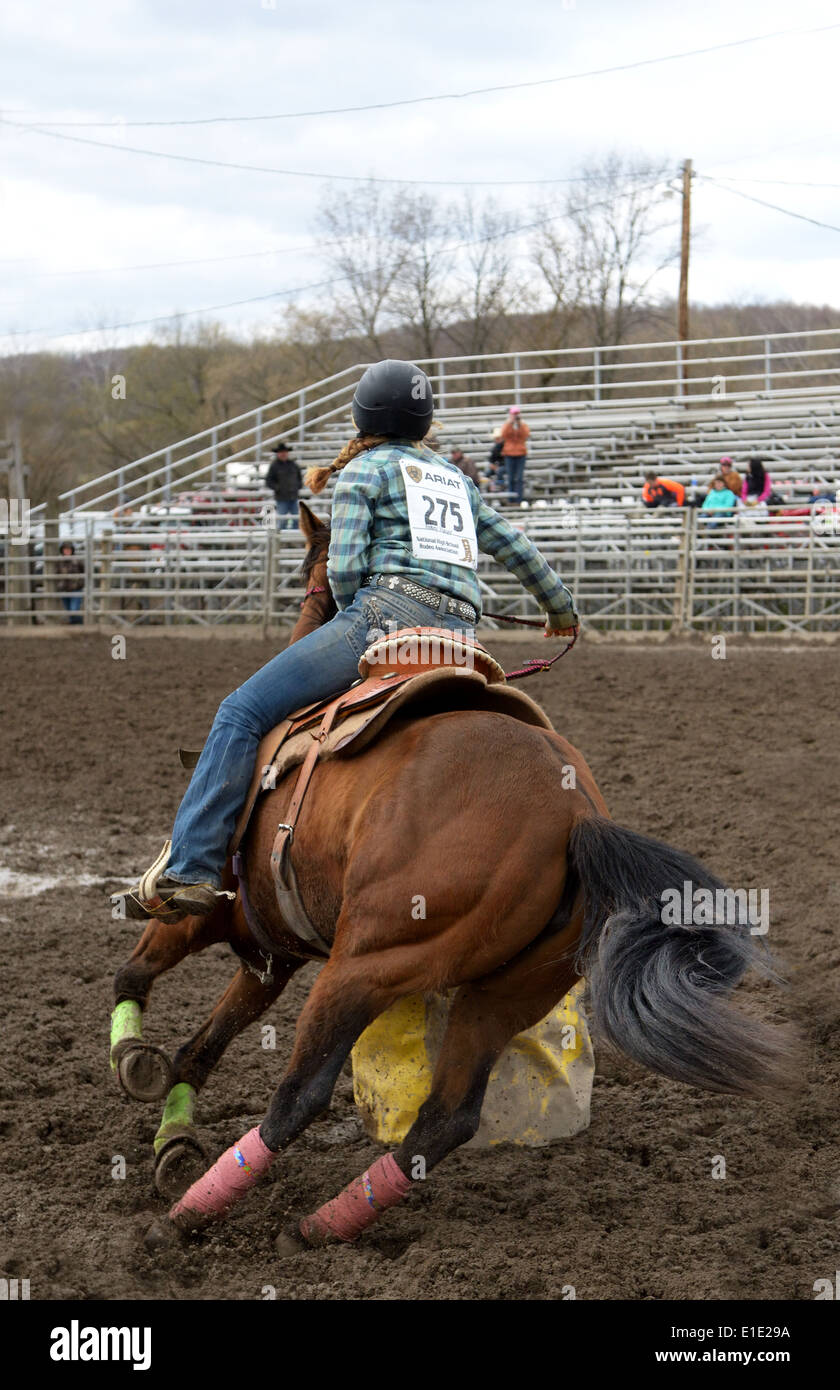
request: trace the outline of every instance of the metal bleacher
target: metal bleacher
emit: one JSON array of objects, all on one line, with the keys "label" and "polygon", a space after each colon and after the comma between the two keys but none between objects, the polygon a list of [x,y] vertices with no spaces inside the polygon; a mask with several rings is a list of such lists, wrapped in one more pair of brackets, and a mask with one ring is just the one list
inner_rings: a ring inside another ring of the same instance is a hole
[{"label": "metal bleacher", "polygon": [[[826,474],[829,460],[840,458],[840,328],[805,333],[598,348],[503,354],[420,361],[432,380],[440,425],[435,435],[444,451],[458,444],[481,465],[509,405],[519,403],[531,427],[527,480],[529,496],[549,502],[620,493],[636,497],[645,469],[665,467],[677,477],[709,476],[722,452],[741,458],[756,450],[768,455],[780,477],[794,481],[800,472]],[[76,486],[60,496],[59,513],[112,515],[181,503],[206,520],[216,511],[225,523],[258,519],[268,495],[262,484],[270,446],[282,437],[304,465],[329,462],[353,430],[349,412],[353,389],[367,363],[362,363]]]},{"label": "metal bleacher", "polygon": [[[840,628],[840,519],[809,516],[806,505],[816,484],[835,492],[840,480],[840,329],[765,337],[508,354],[421,362],[436,392],[433,446],[447,455],[457,444],[484,472],[495,429],[515,402],[530,426],[525,509],[513,507],[504,492],[493,491],[490,500],[527,532],[571,583],[588,618],[605,626],[655,627],[720,623],[735,630]],[[287,621],[299,599],[303,540],[297,530],[276,531],[272,501],[263,481],[271,446],[282,438],[303,466],[330,462],[353,431],[349,406],[364,362],[84,483],[62,495],[57,519],[34,507],[31,520],[46,559],[60,538],[72,536],[83,546],[86,560],[85,614],[89,619],[128,622]],[[710,525],[705,514],[668,508],[649,513],[640,505],[643,476],[650,469],[705,490],[724,454],[741,467],[752,453],[762,456],[776,491],[795,515],[744,516]],[[483,556],[478,576],[490,608],[532,613],[533,603],[507,573]],[[4,594],[14,593],[22,557],[7,547]],[[329,490],[317,498],[318,513],[329,514]],[[50,613],[46,583],[39,588],[41,610]]]}]

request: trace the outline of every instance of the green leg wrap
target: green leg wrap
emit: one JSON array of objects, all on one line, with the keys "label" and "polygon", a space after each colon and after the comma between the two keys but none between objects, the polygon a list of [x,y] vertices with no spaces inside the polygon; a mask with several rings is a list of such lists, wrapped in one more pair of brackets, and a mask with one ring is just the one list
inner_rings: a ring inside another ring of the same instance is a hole
[{"label": "green leg wrap", "polygon": [[111,1015],[111,1033],[110,1037],[111,1057],[111,1069],[115,1071],[114,1051],[118,1044],[126,1038],[142,1038],[142,1011],[140,1006],[136,1001],[124,1000],[117,1004]]},{"label": "green leg wrap", "polygon": [[182,1134],[184,1130],[192,1128],[196,1090],[189,1083],[178,1083],[169,1091],[159,1129],[154,1140],[154,1148],[156,1155],[169,1140]]}]

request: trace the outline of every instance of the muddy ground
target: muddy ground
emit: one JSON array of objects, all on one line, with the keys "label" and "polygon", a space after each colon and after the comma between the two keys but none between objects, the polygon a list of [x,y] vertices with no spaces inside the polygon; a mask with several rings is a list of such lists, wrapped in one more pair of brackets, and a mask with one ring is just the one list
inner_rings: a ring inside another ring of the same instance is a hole
[{"label": "muddy ground", "polygon": [[[162,1205],[153,1190],[151,1153],[160,1107],[133,1104],[119,1092],[107,1063],[111,978],[132,949],[138,928],[111,920],[106,879],[127,877],[147,866],[168,830],[185,781],[173,750],[203,737],[219,699],[275,651],[260,639],[206,641],[129,635],[125,661],[114,661],[107,637],[75,634],[0,640],[0,819],[6,892],[0,912],[3,972],[0,1135],[5,1155],[0,1182],[0,1272],[30,1279],[31,1298],[259,1298],[270,1284],[280,1298],[552,1298],[570,1284],[583,1299],[812,1299],[814,1280],[834,1275],[840,1198],[837,1023],[840,1019],[838,651],[828,648],[728,647],[726,660],[712,660],[709,646],[582,644],[554,673],[527,682],[562,731],[585,752],[616,819],[695,851],[733,883],[770,888],[771,943],[789,977],[788,988],[753,980],[739,991],[746,1010],[798,1024],[804,1039],[802,1086],[794,1102],[781,1107],[715,1097],[663,1080],[600,1050],[589,1131],[544,1150],[461,1151],[357,1244],[277,1261],[271,1239],[282,1226],[335,1193],[377,1155],[354,1114],[350,1080],[342,1076],[331,1109],[277,1162],[265,1187],[213,1234],[149,1255],[138,1234]],[[201,1135],[216,1153],[261,1119],[288,1053],[294,1022],[317,967],[309,966],[267,1016],[278,1028],[277,1052],[262,1051],[256,1026],[237,1039],[200,1097]],[[201,1023],[235,969],[226,947],[189,960],[156,986],[145,1034],[170,1052]],[[534,652],[529,642],[497,648],[508,668]],[[726,1158],[726,1180],[711,1179],[713,1156]],[[116,1155],[126,1158],[126,1179],[111,1177]],[[37,894],[41,874],[63,882]]]}]

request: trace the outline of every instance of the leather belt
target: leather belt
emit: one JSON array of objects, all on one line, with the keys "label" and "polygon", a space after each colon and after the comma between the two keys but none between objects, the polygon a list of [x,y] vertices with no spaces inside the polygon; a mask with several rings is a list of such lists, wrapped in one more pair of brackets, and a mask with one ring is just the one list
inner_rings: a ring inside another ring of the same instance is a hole
[{"label": "leather belt", "polygon": [[421,584],[414,580],[394,574],[367,575],[363,584],[372,587],[383,587],[402,594],[429,607],[440,614],[450,614],[458,616],[468,623],[474,624],[478,617],[477,611],[473,605],[433,588]]}]

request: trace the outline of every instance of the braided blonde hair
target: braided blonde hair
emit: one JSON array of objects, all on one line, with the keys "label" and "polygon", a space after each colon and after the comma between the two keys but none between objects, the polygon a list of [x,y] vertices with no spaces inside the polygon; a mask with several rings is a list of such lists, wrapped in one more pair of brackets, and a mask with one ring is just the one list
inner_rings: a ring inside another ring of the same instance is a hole
[{"label": "braided blonde hair", "polygon": [[318,494],[323,490],[332,474],[336,473],[359,454],[380,444],[387,442],[388,436],[358,435],[346,443],[330,466],[309,468],[303,481],[313,494]]}]

